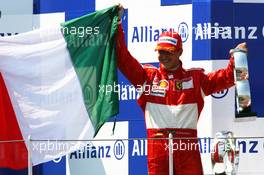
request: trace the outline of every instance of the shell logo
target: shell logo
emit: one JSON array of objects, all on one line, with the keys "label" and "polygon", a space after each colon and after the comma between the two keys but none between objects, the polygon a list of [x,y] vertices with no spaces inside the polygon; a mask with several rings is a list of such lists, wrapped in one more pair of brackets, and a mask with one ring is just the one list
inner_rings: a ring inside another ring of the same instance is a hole
[{"label": "shell logo", "polygon": [[169,83],[165,80],[161,80],[159,83],[159,87],[161,88],[165,88],[163,89],[168,88]]}]

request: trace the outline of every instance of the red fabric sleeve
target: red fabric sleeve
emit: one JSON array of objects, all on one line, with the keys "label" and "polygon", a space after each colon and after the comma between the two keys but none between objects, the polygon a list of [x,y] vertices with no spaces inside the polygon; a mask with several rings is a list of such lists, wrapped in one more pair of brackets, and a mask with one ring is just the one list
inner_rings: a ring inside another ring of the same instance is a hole
[{"label": "red fabric sleeve", "polygon": [[118,25],[118,30],[115,40],[116,38],[116,47],[117,59],[117,63],[118,67],[121,71],[131,83],[135,86],[139,85],[143,85],[147,78],[146,72],[145,71],[141,64],[130,54],[126,46],[125,42],[123,29],[121,24]]},{"label": "red fabric sleeve", "polygon": [[235,58],[231,57],[228,65],[227,68],[218,70],[207,74],[202,73],[201,80],[201,85],[202,89],[205,94],[205,95],[209,95],[213,93],[221,91],[221,90],[229,88],[233,86],[234,84],[234,59]]}]

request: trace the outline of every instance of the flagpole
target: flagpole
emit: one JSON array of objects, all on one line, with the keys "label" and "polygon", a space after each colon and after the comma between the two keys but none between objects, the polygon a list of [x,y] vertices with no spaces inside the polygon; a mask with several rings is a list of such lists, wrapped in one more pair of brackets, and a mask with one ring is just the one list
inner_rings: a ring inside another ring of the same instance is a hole
[{"label": "flagpole", "polygon": [[32,167],[31,154],[31,150],[30,152],[31,148],[30,150],[31,142],[31,137],[29,134],[28,138],[27,142],[28,140],[28,175],[33,175]]},{"label": "flagpole", "polygon": [[169,133],[169,175],[173,175],[173,137],[172,133]]}]

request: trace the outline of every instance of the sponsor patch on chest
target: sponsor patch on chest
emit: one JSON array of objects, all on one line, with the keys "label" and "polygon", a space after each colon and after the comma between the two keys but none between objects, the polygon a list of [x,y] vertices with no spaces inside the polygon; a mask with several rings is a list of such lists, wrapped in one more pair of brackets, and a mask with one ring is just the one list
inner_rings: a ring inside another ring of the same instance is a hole
[{"label": "sponsor patch on chest", "polygon": [[194,78],[191,77],[187,78],[179,80],[175,80],[174,83],[174,90],[181,90],[190,89],[194,87],[193,83],[193,79]]},{"label": "sponsor patch on chest", "polygon": [[165,97],[166,95],[166,90],[170,89],[169,88],[169,82],[167,80],[163,79],[158,82],[159,83],[153,82],[153,85],[151,87],[151,91],[150,95],[154,96]]}]

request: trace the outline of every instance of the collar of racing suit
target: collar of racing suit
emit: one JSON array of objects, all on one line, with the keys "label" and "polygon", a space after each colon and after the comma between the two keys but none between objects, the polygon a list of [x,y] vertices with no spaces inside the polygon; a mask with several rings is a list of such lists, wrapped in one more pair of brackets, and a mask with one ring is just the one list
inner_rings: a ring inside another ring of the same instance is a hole
[{"label": "collar of racing suit", "polygon": [[161,63],[160,66],[160,70],[163,75],[168,75],[172,74],[176,76],[177,77],[181,76],[184,70],[182,66],[182,62],[180,60],[180,63],[177,69],[175,70],[169,70],[165,69],[165,68]]}]

